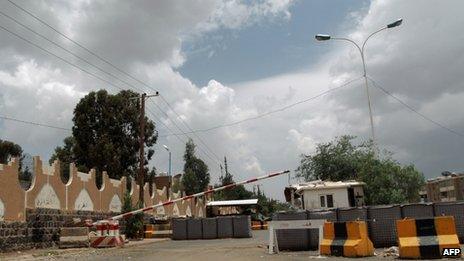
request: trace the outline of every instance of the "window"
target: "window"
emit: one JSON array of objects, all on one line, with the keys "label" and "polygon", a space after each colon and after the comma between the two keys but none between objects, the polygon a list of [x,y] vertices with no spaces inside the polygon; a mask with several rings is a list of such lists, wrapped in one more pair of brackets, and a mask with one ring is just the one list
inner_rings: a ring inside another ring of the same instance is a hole
[{"label": "window", "polygon": [[333,196],[334,195],[331,194],[327,195],[320,195],[320,207],[322,208],[326,208],[326,207],[330,208],[334,207]]},{"label": "window", "polygon": [[323,195],[321,196],[320,197],[320,204],[321,208],[325,208],[326,204],[325,203],[325,196]]},{"label": "window", "polygon": [[332,208],[334,206],[333,203],[333,195],[328,195],[326,196],[327,198],[327,207]]}]

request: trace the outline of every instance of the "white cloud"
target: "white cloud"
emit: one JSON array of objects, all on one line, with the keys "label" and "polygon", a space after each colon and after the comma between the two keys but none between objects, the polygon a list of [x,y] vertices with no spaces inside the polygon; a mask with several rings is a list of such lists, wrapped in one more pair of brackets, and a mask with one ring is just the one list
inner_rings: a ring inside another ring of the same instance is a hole
[{"label": "white cloud", "polygon": [[200,31],[208,31],[215,30],[219,28],[235,29],[261,22],[262,20],[271,19],[281,19],[288,20],[291,16],[289,9],[294,1],[292,0],[267,0],[251,1],[249,4],[242,0],[228,0],[216,2],[215,8],[208,20],[199,24],[196,28]]},{"label": "white cloud", "polygon": [[[13,72],[4,71],[0,71],[0,110],[2,115],[23,120],[55,125],[60,127],[71,128],[71,123],[73,108],[70,104],[76,104],[79,99],[86,94],[76,89],[74,85],[67,84],[65,80],[66,76],[60,70],[51,68],[46,66],[39,66],[32,60],[27,60],[18,62]],[[0,122],[0,137],[14,141],[20,144],[24,149],[27,152],[48,157],[55,146],[59,145],[64,137],[71,133],[65,131],[36,126],[26,125],[22,123],[7,121]]]},{"label": "white cloud", "polygon": [[[202,129],[251,117],[313,96],[361,75],[361,65],[358,52],[350,46],[337,43],[332,52],[326,55],[325,65],[315,65],[311,71],[306,70],[228,86],[213,79],[205,86],[197,86],[175,70],[187,59],[182,52],[182,43],[191,36],[198,37],[205,33],[224,28],[235,30],[271,19],[283,21],[291,17],[289,10],[293,2],[264,0],[255,2],[232,0],[228,1],[170,1],[162,2],[148,1],[143,3],[104,1],[58,2],[51,5],[33,2],[37,13],[90,48],[160,91],[192,129]],[[464,66],[461,27],[464,18],[460,14],[462,2],[452,0],[438,6],[434,1],[373,1],[366,12],[353,13],[351,17],[359,21],[358,27],[344,34],[358,40],[379,27],[400,17],[405,19],[403,25],[374,36],[367,46],[366,54],[369,76],[422,112],[459,131],[464,129],[460,99],[464,96],[461,71]],[[298,154],[314,151],[315,143],[330,140],[335,136],[351,134],[366,138],[370,136],[364,84],[360,81],[331,94],[266,117],[225,128],[198,134],[220,159],[226,154],[232,173],[240,180],[271,171],[296,168],[299,160]],[[0,109],[3,114],[65,127],[71,127],[72,110],[78,99],[90,90],[108,87],[84,74],[62,64],[12,38],[2,37],[0,53]],[[452,170],[460,168],[461,145],[455,137],[418,117],[371,86],[377,137],[379,144],[396,152],[395,156],[403,162],[414,162],[431,177],[446,168]],[[66,134],[61,131],[23,125],[0,120],[0,137],[20,143],[27,151],[47,158]],[[182,170],[185,137],[170,136],[159,140],[154,162],[160,171],[167,168],[167,154],[160,146],[167,143],[173,153],[174,173]],[[167,116],[156,109],[155,102],[167,112],[170,119],[179,118],[157,97],[153,97],[147,104],[151,118],[153,111],[173,132],[180,132]],[[263,182],[265,190],[271,196],[281,198],[286,178],[282,177],[270,182]],[[218,163],[204,155],[199,148],[198,153],[210,166],[214,183],[219,175]],[[202,150],[208,150],[195,135],[191,135]],[[170,133],[157,121],[160,134]],[[176,121],[178,126],[188,131],[180,121]],[[99,62],[83,52],[92,62]],[[134,83],[139,88],[146,88]]]}]

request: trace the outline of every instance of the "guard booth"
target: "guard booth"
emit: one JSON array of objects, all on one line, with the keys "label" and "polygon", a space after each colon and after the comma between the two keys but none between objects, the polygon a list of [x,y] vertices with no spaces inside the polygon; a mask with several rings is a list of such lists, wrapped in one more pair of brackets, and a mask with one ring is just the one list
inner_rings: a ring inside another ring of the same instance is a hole
[{"label": "guard booth", "polygon": [[258,199],[248,199],[244,200],[237,200],[215,201],[211,201],[206,204],[206,211],[207,217],[225,216],[230,215],[242,215],[244,214],[249,215],[256,212],[256,206],[258,202]]}]

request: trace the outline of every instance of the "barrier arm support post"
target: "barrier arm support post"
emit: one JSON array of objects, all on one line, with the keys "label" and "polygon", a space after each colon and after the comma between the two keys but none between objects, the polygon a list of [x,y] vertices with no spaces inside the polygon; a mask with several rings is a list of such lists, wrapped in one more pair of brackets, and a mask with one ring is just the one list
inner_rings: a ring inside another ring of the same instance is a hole
[{"label": "barrier arm support post", "polygon": [[326,220],[324,219],[315,219],[313,220],[293,220],[271,221],[269,224],[269,244],[268,253],[270,254],[279,253],[277,236],[276,235],[276,230],[291,229],[318,229],[319,239],[318,250],[319,248],[319,256],[320,254],[320,243],[323,237],[323,227]]}]

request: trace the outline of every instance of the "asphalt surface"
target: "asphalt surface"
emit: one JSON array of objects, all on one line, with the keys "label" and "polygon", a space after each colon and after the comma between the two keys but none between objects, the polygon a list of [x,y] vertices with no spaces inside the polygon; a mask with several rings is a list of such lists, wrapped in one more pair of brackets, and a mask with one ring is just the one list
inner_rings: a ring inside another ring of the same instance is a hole
[{"label": "asphalt surface", "polygon": [[[268,231],[253,231],[253,238],[233,239],[197,240],[174,241],[169,239],[145,240],[138,242],[131,242],[125,248],[93,249],[94,248],[61,250],[57,249],[39,250],[32,250],[20,253],[11,253],[4,255],[0,255],[0,260],[164,260],[201,260],[214,260],[218,261],[233,260],[306,260],[314,258],[337,260],[345,260],[348,258],[336,257],[319,257],[317,251],[288,252],[282,251],[278,254],[269,255],[267,247],[268,241]],[[378,259],[389,260],[396,259],[396,256],[381,257],[382,249],[376,249],[377,256],[362,259]]]}]

